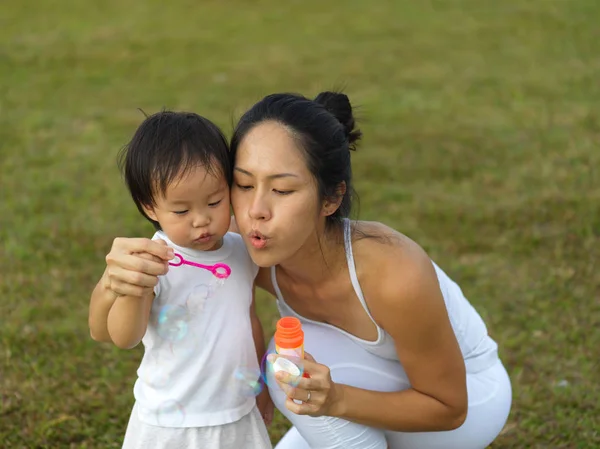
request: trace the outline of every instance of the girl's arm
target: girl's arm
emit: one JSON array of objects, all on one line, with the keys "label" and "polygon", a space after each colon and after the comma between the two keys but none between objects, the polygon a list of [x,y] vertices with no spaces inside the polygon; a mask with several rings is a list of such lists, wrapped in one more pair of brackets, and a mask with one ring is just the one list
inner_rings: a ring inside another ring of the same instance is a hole
[{"label": "girl's arm", "polygon": [[106,287],[107,269],[104,273],[92,293],[89,309],[88,323],[89,325],[91,338],[100,342],[112,342],[110,335],[108,331],[107,323],[109,312],[118,295]]},{"label": "girl's arm", "polygon": [[154,292],[147,288],[141,297],[127,296],[119,296],[106,286],[106,271],[102,278],[93,291],[90,303],[89,318],[90,334],[94,340],[102,342],[112,342],[117,346],[123,349],[130,349],[136,346],[141,340],[147,328]]},{"label": "girl's arm", "polygon": [[153,291],[146,291],[142,297],[120,296],[115,300],[108,314],[107,327],[111,340],[116,346],[122,349],[130,349],[136,346],[142,339],[147,329],[154,293]]},{"label": "girl's arm", "polygon": [[[108,319],[111,309],[120,295],[127,295],[139,298],[143,296],[147,297],[153,293],[153,287],[158,283],[158,275],[166,273],[168,267],[167,262],[172,256],[172,249],[168,248],[164,241],[139,238],[115,238],[110,253],[106,256],[107,266],[103,275],[92,292],[90,301],[88,321],[91,336],[95,341],[109,342],[113,341],[108,328]],[[118,321],[113,321],[114,331],[119,334]],[[128,302],[124,300],[118,303]],[[120,305],[119,310],[124,306]]]},{"label": "girl's arm", "polygon": [[[260,321],[256,312],[254,287],[253,290],[252,302],[250,308],[250,316],[252,328],[252,333],[257,355],[259,368],[266,350],[265,345],[265,341],[262,323]],[[257,405],[265,423],[268,427],[273,419],[273,410],[274,406],[271,399],[268,388],[264,387],[264,388],[257,397]]]}]

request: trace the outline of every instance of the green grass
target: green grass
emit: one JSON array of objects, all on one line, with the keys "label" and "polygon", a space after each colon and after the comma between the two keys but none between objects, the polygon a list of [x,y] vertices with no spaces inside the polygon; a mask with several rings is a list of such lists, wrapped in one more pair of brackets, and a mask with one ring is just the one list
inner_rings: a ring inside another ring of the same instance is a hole
[{"label": "green grass", "polygon": [[[298,91],[311,96],[329,87],[344,86],[357,106],[365,139],[354,159],[354,170],[361,201],[360,218],[384,221],[417,241],[458,282],[489,325],[513,380],[514,404],[508,424],[493,448],[591,448],[600,446],[600,270],[600,180],[597,169],[600,163],[600,3],[596,0],[431,0],[418,2],[384,1],[252,1],[96,2],[15,0],[3,3],[0,20],[0,270],[0,446],[8,448],[119,448],[132,403],[132,386],[141,351],[125,352],[90,341],[87,326],[87,301],[114,236],[151,236],[151,229],[138,214],[123,188],[114,159],[143,117],[137,107],[151,113],[163,107],[192,110],[211,117],[229,133],[234,119],[261,96],[276,91]],[[271,332],[277,315],[271,298],[261,295],[258,304],[267,332]],[[279,416],[270,432],[276,441],[287,425]]]}]

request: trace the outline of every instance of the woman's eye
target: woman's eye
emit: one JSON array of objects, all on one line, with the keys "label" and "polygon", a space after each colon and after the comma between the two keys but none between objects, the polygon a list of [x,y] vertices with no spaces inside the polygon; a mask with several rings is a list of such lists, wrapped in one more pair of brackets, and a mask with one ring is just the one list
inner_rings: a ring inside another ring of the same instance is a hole
[{"label": "woman's eye", "polygon": [[222,200],[217,201],[212,203],[209,203],[209,207],[214,207],[220,204]]},{"label": "woman's eye", "polygon": [[241,190],[249,190],[253,187],[252,186],[248,185],[242,185],[238,183],[236,183],[236,186]]},{"label": "woman's eye", "polygon": [[183,215],[187,213],[188,211],[189,210],[185,210],[181,211],[175,211],[173,212],[177,215]]},{"label": "woman's eye", "polygon": [[280,195],[288,195],[294,192],[292,191],[294,190],[283,190],[273,189],[274,192]]}]

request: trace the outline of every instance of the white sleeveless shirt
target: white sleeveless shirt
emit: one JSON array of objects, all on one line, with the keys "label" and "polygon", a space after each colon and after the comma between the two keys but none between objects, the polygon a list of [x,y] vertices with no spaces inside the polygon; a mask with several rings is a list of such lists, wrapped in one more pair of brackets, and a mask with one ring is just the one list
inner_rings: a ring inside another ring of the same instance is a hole
[{"label": "white sleeveless shirt", "polygon": [[[497,343],[488,336],[486,327],[480,316],[466,298],[457,284],[453,281],[432,261],[446,306],[450,320],[464,359],[467,372],[472,373],[484,370],[492,366],[498,360]],[[285,301],[276,280],[276,268],[271,266],[271,278],[277,297],[277,305],[281,316],[295,316],[303,322],[329,327],[342,333],[369,352],[382,358],[399,361],[394,341],[391,336],[376,323],[367,306],[356,272],[352,248],[350,220],[344,219],[344,238],[347,263],[353,288],[365,311],[376,327],[378,338],[374,341],[365,340],[357,337],[335,326],[305,318],[294,311]]]},{"label": "white sleeveless shirt", "polygon": [[222,262],[230,267],[231,273],[227,279],[220,280],[206,269],[188,265],[170,266],[167,274],[159,277],[147,330],[142,340],[145,349],[134,390],[140,420],[148,424],[165,427],[197,427],[219,425],[237,421],[251,411],[255,404],[255,398],[250,389],[248,376],[259,377],[259,369],[250,320],[250,311],[253,284],[258,268],[251,260],[240,235],[229,233],[224,236],[222,247],[214,251],[199,251],[177,246],[160,231],[153,238],[163,240],[186,260],[209,266]]}]

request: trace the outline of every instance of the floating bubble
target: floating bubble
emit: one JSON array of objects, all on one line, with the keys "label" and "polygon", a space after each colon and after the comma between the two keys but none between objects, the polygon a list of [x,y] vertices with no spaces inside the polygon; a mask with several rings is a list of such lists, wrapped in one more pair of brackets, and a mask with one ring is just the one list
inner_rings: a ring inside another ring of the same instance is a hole
[{"label": "floating bubble", "polygon": [[179,360],[184,361],[188,361],[199,353],[199,348],[195,345],[191,344],[187,344],[191,340],[186,338],[186,343],[181,345],[177,345],[171,349],[175,357]]},{"label": "floating bubble", "polygon": [[222,287],[224,285],[225,281],[225,279],[223,278],[218,278],[214,280],[213,283],[216,288]]},{"label": "floating bubble", "polygon": [[154,371],[145,375],[144,378],[145,383],[154,388],[163,388],[169,383],[170,379],[170,374],[164,370],[157,370],[159,371]]},{"label": "floating bubble", "polygon": [[261,380],[261,371],[257,368],[240,367],[235,370],[234,374],[234,378],[240,392],[244,396],[250,397],[259,395],[263,388]]},{"label": "floating bubble", "polygon": [[204,310],[207,299],[211,297],[213,292],[211,286],[204,284],[198,284],[192,291],[188,296],[186,300],[186,307],[189,313],[193,315],[200,315]]},{"label": "floating bubble", "polygon": [[176,427],[182,425],[185,419],[185,409],[178,401],[174,400],[167,400],[159,405],[156,412],[157,416],[157,422],[159,426],[170,427]]},{"label": "floating bubble", "polygon": [[179,305],[175,305],[167,304],[160,309],[157,321],[157,332],[160,337],[172,343],[182,340],[188,334],[188,329],[189,313],[186,308]]},{"label": "floating bubble", "polygon": [[165,351],[153,347],[144,357],[143,364],[143,368],[140,372],[140,378],[148,385],[154,388],[161,388],[166,386],[169,382],[171,378],[170,372],[168,368],[169,364],[168,355]]},{"label": "floating bubble", "polygon": [[[277,385],[277,382],[274,376],[277,371],[285,371],[288,375],[286,383],[294,387],[298,385],[304,373],[304,364],[302,358],[289,356],[281,357],[274,350],[266,353],[261,362],[261,374],[266,385],[273,387]],[[267,357],[271,354],[276,356],[275,362],[270,362]]]}]

